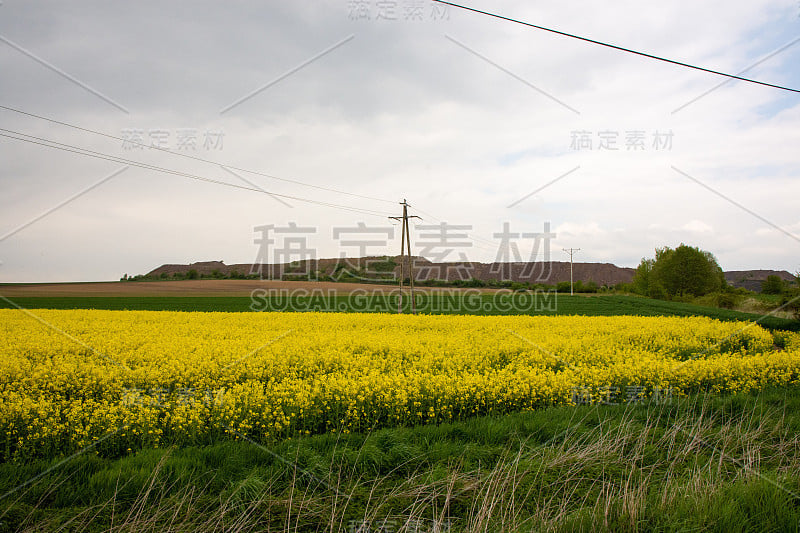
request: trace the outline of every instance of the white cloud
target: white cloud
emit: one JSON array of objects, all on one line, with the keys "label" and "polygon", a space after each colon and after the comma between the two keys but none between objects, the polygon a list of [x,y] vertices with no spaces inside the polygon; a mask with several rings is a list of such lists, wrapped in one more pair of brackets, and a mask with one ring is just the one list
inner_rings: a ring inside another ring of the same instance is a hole
[{"label": "white cloud", "polygon": [[[507,221],[520,231],[539,231],[550,220],[560,245],[582,247],[582,258],[633,266],[656,247],[687,242],[715,252],[724,268],[795,268],[798,244],[737,205],[797,234],[800,103],[794,95],[740,82],[726,84],[676,113],[671,112],[716,85],[721,78],[451,9],[448,21],[352,21],[346,1],[316,3],[219,4],[139,2],[134,10],[117,4],[4,3],[0,33],[129,108],[129,116],[10,47],[0,43],[1,103],[119,135],[123,128],[168,129],[174,142],[177,128],[220,129],[225,133],[223,150],[198,150],[194,155],[279,176],[396,202],[404,198],[440,220],[473,226],[473,233],[488,240]],[[143,272],[162,263],[221,258],[230,263],[255,259],[254,225],[291,222],[319,228],[313,240],[320,256],[338,255],[331,228],[361,222],[384,224],[387,220],[293,201],[291,210],[265,195],[133,168],[0,243],[0,281],[118,278],[122,274]],[[601,7],[588,1],[544,4],[475,2],[476,6],[579,34],[735,73],[789,41],[797,32],[797,5],[791,1],[761,0],[735,5],[718,1],[644,5],[627,1]],[[0,236],[120,166],[0,137]],[[122,150],[119,143],[0,110],[4,127],[213,179],[237,181],[218,167],[155,152]],[[260,176],[245,176],[271,192],[395,213],[398,205],[336,194]],[[771,82],[800,87],[800,42],[746,73]],[[350,35],[355,38],[226,113],[219,110]],[[575,113],[445,38],[445,33],[581,113]],[[575,151],[570,146],[573,131],[590,131],[594,149]],[[600,131],[617,132],[619,151],[596,149]],[[652,146],[654,132],[673,131],[672,148],[656,151]],[[645,150],[628,150],[624,140],[629,131],[644,131]],[[492,260],[495,254],[486,243],[473,251],[477,260]],[[551,181],[577,167],[581,168],[546,187]],[[674,172],[672,165],[696,180]]]},{"label": "white cloud", "polygon": [[700,220],[692,220],[682,226],[681,225],[681,229],[691,233],[713,233],[714,231],[713,227]]},{"label": "white cloud", "polygon": [[608,233],[605,229],[601,228],[597,222],[590,222],[585,224],[575,223],[564,223],[556,227],[556,232],[565,237],[594,237],[607,234]]}]

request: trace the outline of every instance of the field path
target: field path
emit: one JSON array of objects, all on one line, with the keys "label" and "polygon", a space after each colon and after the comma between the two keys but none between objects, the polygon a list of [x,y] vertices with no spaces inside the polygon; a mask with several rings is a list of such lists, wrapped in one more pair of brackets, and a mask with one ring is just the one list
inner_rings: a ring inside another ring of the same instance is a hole
[{"label": "field path", "polygon": [[[339,294],[347,294],[356,290],[383,293],[399,289],[396,285],[361,284],[355,283],[260,280],[180,280],[176,281],[99,282],[6,284],[0,284],[0,294],[8,298],[21,297],[68,297],[91,296],[103,297],[148,296],[249,296],[255,289],[278,290],[290,290],[295,289],[318,290],[325,292],[334,291]],[[458,291],[463,289],[422,287],[414,289],[425,292]],[[482,292],[495,292],[497,289],[482,289]]]}]

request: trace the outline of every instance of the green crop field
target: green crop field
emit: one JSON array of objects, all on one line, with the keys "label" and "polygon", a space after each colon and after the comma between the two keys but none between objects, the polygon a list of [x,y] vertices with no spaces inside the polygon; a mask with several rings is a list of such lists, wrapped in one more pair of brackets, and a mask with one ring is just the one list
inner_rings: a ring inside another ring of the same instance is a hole
[{"label": "green crop field", "polygon": [[[704,316],[727,321],[732,320],[755,321],[767,329],[800,330],[800,321],[677,302],[671,302],[626,295],[578,296],[524,293],[472,294],[467,295],[418,293],[417,313],[499,315],[508,314],[612,316],[616,315],[639,316]],[[306,311],[353,312],[397,312],[397,298],[391,295],[377,293],[372,295],[325,296],[321,295],[256,297],[234,296],[192,296],[56,297],[15,297],[12,302],[23,308],[133,310],[158,310],[200,312]],[[13,304],[0,299],[0,308],[14,308]],[[407,299],[404,312],[411,312]]]}]

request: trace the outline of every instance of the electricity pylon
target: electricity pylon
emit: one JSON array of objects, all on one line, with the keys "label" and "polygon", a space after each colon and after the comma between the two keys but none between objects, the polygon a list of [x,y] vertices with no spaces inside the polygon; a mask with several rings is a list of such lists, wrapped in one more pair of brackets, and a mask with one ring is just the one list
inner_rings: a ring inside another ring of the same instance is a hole
[{"label": "electricity pylon", "polygon": [[573,253],[580,250],[580,248],[571,248],[567,249],[565,248],[562,250],[570,254],[570,296],[574,295],[573,288]]},{"label": "electricity pylon", "polygon": [[410,218],[421,218],[417,216],[408,216],[408,209],[409,205],[405,199],[401,204],[403,207],[403,213],[401,217],[388,217],[397,221],[402,220],[401,241],[401,250],[400,259],[401,263],[400,284],[399,283],[400,291],[398,306],[398,313],[402,313],[403,291],[403,282],[407,268],[409,274],[411,298],[412,313],[416,314],[415,300],[414,295],[414,281],[413,264],[411,258],[411,251],[409,221]]}]

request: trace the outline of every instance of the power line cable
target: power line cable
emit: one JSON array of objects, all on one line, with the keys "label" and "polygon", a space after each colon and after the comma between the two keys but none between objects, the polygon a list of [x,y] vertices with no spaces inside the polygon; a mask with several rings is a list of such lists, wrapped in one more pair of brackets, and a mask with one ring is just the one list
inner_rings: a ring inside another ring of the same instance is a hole
[{"label": "power line cable", "polygon": [[12,139],[85,156],[113,162],[126,164],[145,169],[188,178],[196,180],[265,194],[347,211],[384,218],[389,213],[370,210],[295,196],[269,192],[262,189],[235,184],[198,175],[158,166],[87,149],[11,130],[0,128],[0,130],[11,134],[0,133],[0,137]]},{"label": "power line cable", "polygon": [[169,154],[194,160],[213,165],[226,167],[231,169],[256,175],[276,180],[334,193],[365,199],[395,204],[397,201],[353,193],[333,188],[321,186],[287,178],[283,178],[262,172],[221,163],[184,153],[172,151],[168,149],[156,146],[152,146],[132,140],[62,121],[36,114],[17,109],[9,106],[0,105],[0,109],[2,109],[78,130],[131,144],[145,148],[155,149]]},{"label": "power line cable", "polygon": [[800,93],[800,89],[796,89],[784,86],[764,82],[698,66],[683,62],[666,58],[600,41],[553,29],[519,20],[482,10],[441,0],[434,0],[432,1],[469,11],[511,22],[568,37],[610,48],[665,62],[742,81],[793,92]]}]

